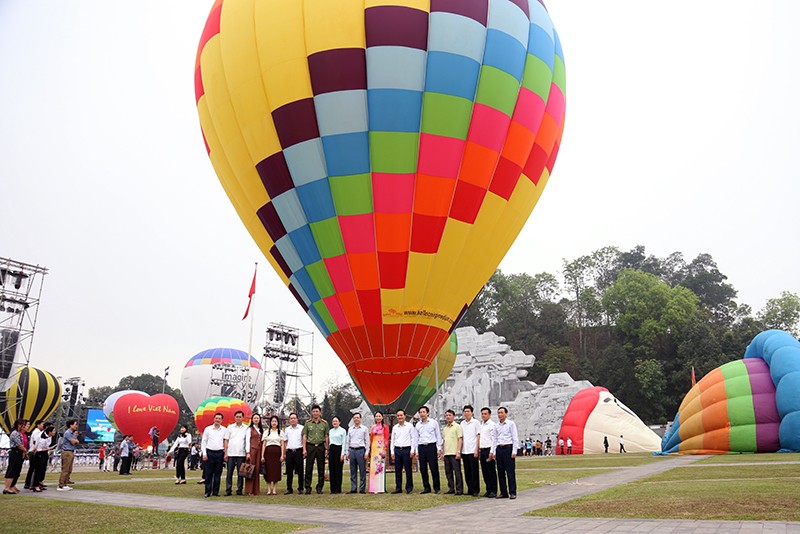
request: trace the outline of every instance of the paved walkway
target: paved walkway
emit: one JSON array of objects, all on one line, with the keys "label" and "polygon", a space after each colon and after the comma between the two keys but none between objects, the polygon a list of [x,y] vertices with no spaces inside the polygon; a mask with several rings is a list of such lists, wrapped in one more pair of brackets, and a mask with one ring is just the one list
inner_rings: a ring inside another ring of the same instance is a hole
[{"label": "paved walkway", "polygon": [[492,532],[545,532],[549,534],[602,533],[621,532],[679,534],[756,534],[777,533],[800,534],[800,523],[759,521],[714,521],[566,518],[542,518],[522,516],[525,512],[553,505],[692,463],[703,457],[680,456],[627,469],[621,469],[568,482],[519,492],[517,500],[492,501],[479,499],[412,512],[392,512],[285,505],[225,502],[221,504],[219,500],[194,499],[98,491],[44,492],[36,497],[160,510],[245,518],[261,518],[312,523],[321,526],[304,532],[319,534],[345,531],[349,534],[373,534],[377,524],[390,528],[396,524],[398,530],[431,534],[470,533],[476,531],[476,522],[479,517],[482,525],[489,525]]}]

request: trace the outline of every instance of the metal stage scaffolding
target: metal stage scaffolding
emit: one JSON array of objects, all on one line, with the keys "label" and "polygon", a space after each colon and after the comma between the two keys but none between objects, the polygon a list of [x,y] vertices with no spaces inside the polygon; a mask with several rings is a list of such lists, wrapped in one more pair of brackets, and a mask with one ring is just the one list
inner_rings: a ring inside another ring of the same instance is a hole
[{"label": "metal stage scaffolding", "polygon": [[310,415],[310,405],[312,401],[314,333],[278,323],[270,323],[266,332],[266,343],[262,366],[265,371],[267,384],[260,405],[262,413],[276,414],[283,419],[291,412],[297,412],[300,418]]},{"label": "metal stage scaffolding", "polygon": [[48,271],[45,267],[30,264],[7,258],[0,257],[0,410],[4,413],[17,407],[7,405],[8,391],[14,385],[18,370],[29,365],[34,332],[37,319],[44,278]]}]

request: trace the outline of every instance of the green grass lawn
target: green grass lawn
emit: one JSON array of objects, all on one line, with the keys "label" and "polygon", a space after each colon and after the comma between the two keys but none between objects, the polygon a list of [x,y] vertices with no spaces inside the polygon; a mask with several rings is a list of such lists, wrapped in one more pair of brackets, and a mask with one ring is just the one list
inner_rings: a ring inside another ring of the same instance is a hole
[{"label": "green grass lawn", "polygon": [[[127,478],[133,479],[150,478],[160,478],[169,479],[174,482],[175,477],[175,473],[174,469],[166,470],[154,470],[132,471],[131,477],[125,477],[121,476],[116,472],[105,472],[97,470],[87,471],[74,471],[71,475],[71,480],[79,483],[83,481],[108,480],[123,480]],[[45,483],[52,486],[57,484],[60,474],[59,472],[48,472],[45,478]],[[200,471],[187,471],[187,476],[193,476],[197,480],[200,476]],[[23,471],[23,476],[27,473]]]},{"label": "green grass lawn", "polygon": [[222,524],[235,525],[236,531],[272,534],[280,534],[310,528],[314,525],[237,518],[233,519],[205,515],[121,507],[115,506],[73,502],[18,496],[4,496],[2,502],[10,508],[12,500],[14,518],[19,518],[18,527],[12,528],[13,519],[7,519],[0,528],[0,532],[48,532],[56,528],[66,528],[71,532],[77,532],[93,534],[104,534],[117,531],[134,532],[156,532],[166,534],[206,533],[219,534]]},{"label": "green grass lawn", "polygon": [[[541,516],[576,517],[663,518],[737,520],[769,520],[800,521],[800,465],[774,465],[746,466],[731,462],[730,466],[681,467],[634,482],[558,505],[530,512],[526,515]],[[748,454],[734,457],[745,463],[749,460]]]},{"label": "green grass lawn", "polygon": [[517,458],[516,464],[518,469],[531,468],[586,468],[593,467],[602,468],[625,467],[642,465],[662,461],[667,457],[653,456],[648,453],[637,453],[635,454],[607,454],[573,455],[542,457],[533,457]]},{"label": "green grass lawn", "polygon": [[748,463],[757,462],[800,462],[800,453],[767,453],[763,454],[734,454],[716,455],[699,461],[698,464],[721,463],[739,463],[744,462]]},{"label": "green grass lawn", "polygon": [[[475,499],[467,496],[419,494],[423,487],[419,473],[414,473],[414,493],[400,495],[382,494],[351,495],[347,494],[329,495],[329,483],[325,483],[325,493],[319,495],[314,492],[310,495],[282,495],[285,488],[285,476],[278,486],[279,496],[244,496],[220,497],[221,500],[230,500],[234,502],[246,502],[379,510],[409,511],[466,501]],[[188,481],[186,485],[175,485],[171,479],[160,481],[137,481],[135,475],[118,482],[98,483],[78,483],[74,488],[84,490],[95,490],[191,498],[204,498],[204,487],[196,484],[196,480]],[[529,469],[518,469],[517,474],[518,491],[573,480],[606,472],[610,470],[582,470],[566,469],[561,471],[550,469]],[[393,491],[395,482],[394,473],[388,473],[386,485],[388,491]],[[349,491],[349,472],[346,468],[343,490]],[[443,492],[448,490],[443,468],[440,473]],[[224,493],[225,473],[223,472],[221,493]],[[149,478],[146,471],[140,478]],[[266,487],[262,480],[262,493]]]},{"label": "green grass lawn", "polygon": [[748,480],[779,478],[800,478],[800,464],[792,465],[771,465],[767,463],[762,465],[737,465],[733,463],[721,466],[712,465],[706,466],[699,463],[695,466],[679,467],[650,477],[638,483],[652,483],[694,481],[705,480],[718,481],[743,479]]}]

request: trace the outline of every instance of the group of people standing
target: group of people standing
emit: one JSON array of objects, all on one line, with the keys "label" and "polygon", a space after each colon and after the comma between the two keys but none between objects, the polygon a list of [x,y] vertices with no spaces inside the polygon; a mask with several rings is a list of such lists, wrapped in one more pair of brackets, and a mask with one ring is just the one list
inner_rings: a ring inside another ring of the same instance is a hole
[{"label": "group of people standing", "polygon": [[30,423],[27,419],[18,419],[15,423],[9,438],[9,457],[8,466],[5,474],[4,495],[11,495],[21,493],[17,485],[26,455],[29,460],[29,467],[23,488],[36,492],[46,491],[47,487],[44,481],[51,452],[58,446],[61,450],[62,470],[58,486],[58,491],[67,491],[71,489],[69,485],[74,459],[75,447],[78,443],[77,434],[77,421],[71,420],[67,421],[67,429],[60,438],[56,438],[56,429],[54,425],[48,422],[41,420],[36,421],[33,430],[28,434]]},{"label": "group of people standing", "polygon": [[[203,430],[200,453],[204,462],[203,481],[206,497],[219,496],[223,466],[227,467],[225,496],[233,495],[233,475],[237,474],[236,495],[260,495],[260,475],[267,481],[267,495],[275,495],[282,475],[281,463],[285,462],[287,481],[285,494],[295,494],[295,475],[297,494],[311,494],[315,466],[317,473],[315,492],[322,495],[325,482],[325,462],[327,457],[330,474],[330,494],[342,493],[343,469],[346,457],[350,464],[350,493],[386,493],[386,468],[390,460],[395,465],[395,493],[413,493],[412,462],[418,460],[423,485],[422,494],[441,493],[439,460],[443,460],[449,494],[479,496],[481,472],[485,487],[484,497],[516,499],[515,460],[519,443],[517,428],[502,406],[498,411],[498,422],[493,421],[488,406],[481,409],[480,421],[475,419],[472,405],[463,406],[463,422],[455,423],[455,411],[447,410],[443,427],[429,417],[429,409],[425,406],[418,408],[419,420],[414,426],[403,409],[396,412],[397,422],[390,428],[380,411],[374,413],[375,424],[368,428],[362,424],[360,413],[353,414],[351,429],[345,430],[336,416],[329,423],[321,418],[321,408],[316,405],[311,408],[311,418],[300,426],[297,414],[291,412],[288,426],[281,430],[278,416],[271,416],[265,429],[258,414],[254,415],[249,426],[243,423],[243,412],[236,412],[234,423],[223,427],[223,413],[215,414],[214,423]],[[192,445],[191,437],[182,426],[181,433],[170,450],[176,453],[176,484],[185,483],[184,463]]]},{"label": "group of people standing", "polygon": [[[277,484],[281,479],[281,465],[284,460],[288,462],[286,446],[287,438],[286,432],[280,429],[280,419],[275,415],[271,416],[265,429],[260,414],[254,414],[249,425],[243,423],[244,415],[242,411],[237,411],[234,415],[235,422],[226,427],[222,425],[224,416],[220,413],[215,414],[214,423],[203,430],[200,453],[203,460],[203,479],[200,483],[205,485],[205,497],[219,496],[223,465],[227,468],[225,495],[230,496],[233,492],[233,474],[237,473],[236,495],[260,495],[260,477],[263,476],[267,484],[267,495],[277,495]],[[190,452],[191,436],[186,433],[186,428],[181,426],[181,435],[185,437],[184,441],[177,445],[176,484],[185,483],[185,470],[183,461]],[[185,453],[180,449],[186,449]]]}]

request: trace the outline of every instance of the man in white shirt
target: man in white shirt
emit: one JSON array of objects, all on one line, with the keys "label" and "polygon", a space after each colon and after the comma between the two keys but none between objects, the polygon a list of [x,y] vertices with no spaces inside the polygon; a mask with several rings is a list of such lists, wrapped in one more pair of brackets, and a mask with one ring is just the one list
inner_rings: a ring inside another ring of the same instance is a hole
[{"label": "man in white shirt", "polygon": [[224,459],[227,467],[225,496],[232,496],[232,484],[234,471],[237,475],[237,495],[243,495],[244,477],[240,474],[239,470],[249,452],[250,444],[249,436],[250,432],[249,427],[243,424],[244,414],[240,409],[234,413],[235,423],[228,426],[224,439],[225,449],[225,454]]},{"label": "man in white shirt", "polygon": [[225,457],[225,438],[227,430],[222,425],[223,417],[223,413],[216,413],[214,417],[214,423],[204,429],[201,444],[201,449],[204,465],[205,497],[219,496],[219,492],[222,470]]},{"label": "man in white shirt", "polygon": [[430,468],[433,485],[433,491],[436,495],[440,493],[440,480],[438,468],[438,459],[441,455],[442,443],[442,439],[438,423],[429,419],[429,410],[427,406],[419,407],[420,422],[417,423],[416,428],[418,435],[418,447],[419,463],[423,485],[423,490],[421,494],[431,493],[431,485],[429,481],[428,471]]},{"label": "man in white shirt", "polygon": [[405,491],[408,495],[413,492],[412,460],[417,453],[418,445],[418,437],[417,432],[411,423],[406,423],[406,415],[404,410],[401,409],[396,412],[397,422],[392,429],[390,443],[391,458],[394,463],[395,467],[396,488],[393,494],[400,494],[403,490],[403,471],[405,471],[406,477]]},{"label": "man in white shirt", "polygon": [[572,436],[568,436],[567,441],[567,454],[571,455],[572,453],[572,447],[573,443],[571,437]]},{"label": "man in white shirt", "polygon": [[302,435],[303,427],[298,424],[298,417],[296,413],[292,412],[289,416],[289,426],[285,428],[285,432],[287,440],[286,447],[286,458],[287,488],[284,494],[288,495],[293,493],[293,478],[296,473],[298,481],[298,494],[303,494],[303,452]]},{"label": "man in white shirt", "polygon": [[494,422],[491,418],[491,409],[487,407],[481,408],[481,420],[480,429],[478,439],[478,444],[480,452],[480,461],[486,492],[484,496],[490,498],[495,498],[497,494],[497,472],[495,458],[496,447],[495,442],[496,427]]},{"label": "man in white shirt", "polygon": [[467,494],[476,497],[480,496],[480,480],[478,472],[478,468],[480,453],[478,445],[478,437],[480,433],[480,424],[473,418],[474,410],[471,405],[465,405],[462,411],[464,419],[460,424],[462,429],[463,437],[462,453],[461,456],[464,469],[464,477],[466,485]]},{"label": "man in white shirt", "polygon": [[625,453],[627,452],[624,447],[624,440],[623,435],[620,435],[619,442],[620,450],[620,454]]},{"label": "man in white shirt", "polygon": [[[500,492],[496,498],[505,498],[516,499],[515,459],[519,443],[517,428],[514,422],[507,418],[507,409],[501,406],[498,410],[498,418],[500,422],[496,426],[495,442],[497,464]],[[508,483],[506,487],[506,478]]]},{"label": "man in white shirt", "polygon": [[29,461],[29,467],[24,486],[25,489],[33,489],[32,481],[34,477],[36,467],[32,461],[33,455],[36,451],[35,446],[37,442],[41,437],[45,424],[44,420],[37,420],[30,437],[30,445],[29,450],[31,461]]},{"label": "man in white shirt", "polygon": [[370,442],[369,431],[366,427],[361,424],[362,417],[360,413],[355,413],[352,417],[353,425],[349,430],[347,436],[347,447],[350,463],[350,474],[351,488],[349,492],[351,495],[357,493],[357,480],[359,483],[358,492],[362,494],[366,493],[366,461],[369,455],[368,448]]}]

